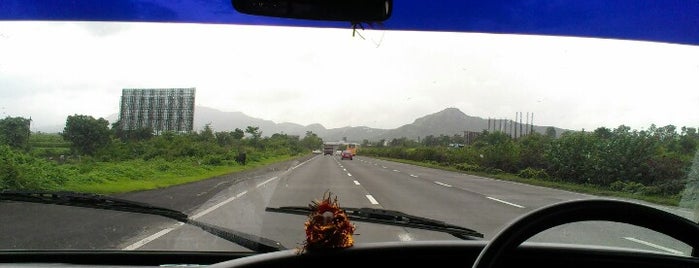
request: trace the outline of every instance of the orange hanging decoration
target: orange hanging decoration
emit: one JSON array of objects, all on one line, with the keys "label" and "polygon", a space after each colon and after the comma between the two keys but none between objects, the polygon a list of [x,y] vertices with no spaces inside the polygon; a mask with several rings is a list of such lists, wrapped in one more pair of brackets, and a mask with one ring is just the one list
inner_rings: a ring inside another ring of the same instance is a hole
[{"label": "orange hanging decoration", "polygon": [[339,207],[337,197],[332,198],[332,193],[325,193],[321,201],[313,201],[309,206],[311,212],[308,219],[305,223],[305,228],[306,240],[303,245],[303,250],[313,250],[328,249],[347,248],[353,246],[354,241],[353,236],[356,227],[350,222],[344,210]]}]

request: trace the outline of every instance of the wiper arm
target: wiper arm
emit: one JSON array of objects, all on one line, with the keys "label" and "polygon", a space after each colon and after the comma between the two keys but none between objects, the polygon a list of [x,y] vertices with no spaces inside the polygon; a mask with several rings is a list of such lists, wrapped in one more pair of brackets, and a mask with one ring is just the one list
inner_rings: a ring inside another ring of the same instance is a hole
[{"label": "wiper arm", "polygon": [[[404,227],[416,228],[447,233],[461,239],[470,240],[478,238],[484,238],[483,234],[471,229],[451,224],[436,220],[407,214],[399,211],[370,208],[342,208],[350,220],[366,222],[386,224]],[[265,211],[303,215],[309,215],[311,211],[310,207],[294,206],[286,206],[276,208],[268,207]]]},{"label": "wiper arm", "polygon": [[21,191],[0,191],[0,200],[7,201],[16,201],[60,205],[101,209],[139,213],[157,215],[173,219],[182,222],[186,222],[188,218],[186,214],[172,209],[162,208],[143,203],[115,198],[94,194],[67,192],[43,192]]},{"label": "wiper arm", "polygon": [[155,206],[149,204],[94,194],[70,192],[43,192],[21,191],[0,191],[0,201],[15,201],[70,206],[128,212],[162,216],[171,219],[198,227],[207,232],[256,252],[269,252],[287,249],[281,243],[265,238],[221,227],[190,219],[189,216],[179,211]]}]

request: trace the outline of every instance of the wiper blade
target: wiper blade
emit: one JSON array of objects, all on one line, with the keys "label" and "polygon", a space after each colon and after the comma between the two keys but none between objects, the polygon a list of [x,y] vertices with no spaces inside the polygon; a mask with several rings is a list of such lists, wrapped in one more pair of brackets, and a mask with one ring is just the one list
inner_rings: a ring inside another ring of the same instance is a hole
[{"label": "wiper blade", "polygon": [[111,210],[156,215],[162,216],[182,222],[186,222],[188,218],[186,214],[172,209],[162,208],[143,203],[95,194],[68,192],[42,192],[20,191],[0,191],[0,200],[7,201],[15,201],[61,205]]},{"label": "wiper blade", "polygon": [[102,195],[94,194],[70,192],[44,192],[22,191],[6,191],[0,191],[0,201],[13,201],[59,205],[109,210],[155,215],[161,216],[198,227],[207,232],[229,241],[240,245],[251,250],[258,252],[269,252],[287,249],[281,243],[265,238],[221,227],[190,219],[188,215],[176,210],[154,206],[149,204],[106,196]]},{"label": "wiper blade", "polygon": [[[357,221],[386,224],[404,227],[416,228],[447,233],[461,239],[471,240],[485,236],[481,233],[471,229],[446,223],[442,221],[416,216],[407,214],[399,211],[370,208],[343,208],[349,219]],[[276,208],[268,207],[265,211],[303,215],[309,215],[311,211],[310,207],[294,206],[286,206]]]}]

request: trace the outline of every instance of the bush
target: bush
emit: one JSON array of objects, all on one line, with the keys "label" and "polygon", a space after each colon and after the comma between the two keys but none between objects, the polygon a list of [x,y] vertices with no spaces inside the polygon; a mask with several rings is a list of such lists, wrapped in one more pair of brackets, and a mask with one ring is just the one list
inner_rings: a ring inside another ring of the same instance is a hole
[{"label": "bush", "polygon": [[455,167],[456,169],[464,171],[473,172],[480,172],[484,170],[483,167],[480,166],[476,164],[462,163],[460,164],[456,164]]},{"label": "bush", "polygon": [[223,160],[221,156],[217,155],[209,155],[207,156],[206,156],[203,163],[206,165],[215,165],[213,166],[221,165],[223,164]]},{"label": "bush", "polygon": [[654,191],[654,189],[650,189],[642,184],[637,182],[629,181],[621,181],[617,180],[609,185],[609,189],[616,191],[617,191],[636,194],[637,193],[645,193],[649,192]]},{"label": "bush", "polygon": [[529,167],[525,169],[518,172],[517,176],[521,177],[522,178],[528,178],[545,179],[549,179],[550,177],[548,173],[543,169],[536,169]]}]

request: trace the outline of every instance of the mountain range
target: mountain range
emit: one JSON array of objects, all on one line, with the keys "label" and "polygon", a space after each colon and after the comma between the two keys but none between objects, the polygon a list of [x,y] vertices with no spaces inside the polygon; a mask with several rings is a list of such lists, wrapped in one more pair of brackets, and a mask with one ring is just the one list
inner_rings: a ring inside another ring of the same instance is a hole
[{"label": "mountain range", "polygon": [[[201,130],[207,123],[216,131],[233,131],[236,127],[244,130],[249,126],[258,126],[265,137],[275,133],[281,133],[303,137],[307,131],[311,131],[326,141],[339,141],[345,138],[351,142],[362,142],[363,140],[376,141],[383,139],[388,140],[405,137],[409,139],[417,140],[429,135],[437,136],[442,135],[464,135],[464,131],[479,132],[489,128],[493,130],[502,126],[504,132],[510,133],[510,123],[501,125],[501,122],[467,115],[457,108],[449,108],[418,118],[412,123],[404,125],[394,129],[383,129],[364,126],[333,128],[329,129],[320,124],[303,125],[289,122],[276,123],[272,121],[249,116],[241,112],[226,112],[203,106],[196,106],[194,116],[194,130]],[[540,133],[545,133],[548,126],[533,125],[533,131]],[[111,123],[117,120],[117,114],[113,114],[105,118]],[[519,134],[520,123],[512,122],[512,133],[516,128]],[[557,136],[568,130],[555,127]],[[527,126],[522,125],[522,130]]]},{"label": "mountain range", "polygon": [[[208,123],[216,131],[229,131],[239,128],[244,130],[248,126],[258,126],[262,132],[263,136],[268,136],[275,133],[283,133],[303,137],[307,131],[311,131],[326,141],[338,141],[344,138],[352,142],[360,142],[364,140],[377,141],[382,139],[389,140],[403,137],[416,140],[429,135],[463,135],[464,131],[481,132],[488,127],[488,119],[466,115],[460,110],[456,108],[447,108],[438,112],[418,118],[412,123],[404,125],[394,129],[383,129],[364,126],[333,128],[329,129],[320,124],[303,125],[289,122],[277,123],[273,121],[252,117],[240,112],[225,112],[202,106],[196,106],[194,113],[194,129],[198,130],[203,128]],[[549,126],[533,126],[535,132],[544,133]],[[554,127],[557,135],[569,130]],[[496,125],[500,126],[499,122],[492,120],[490,129],[495,129]],[[111,122],[116,121],[116,115],[105,118]],[[515,122],[512,127],[519,129],[520,125]],[[509,123],[504,131],[509,133]]]}]

